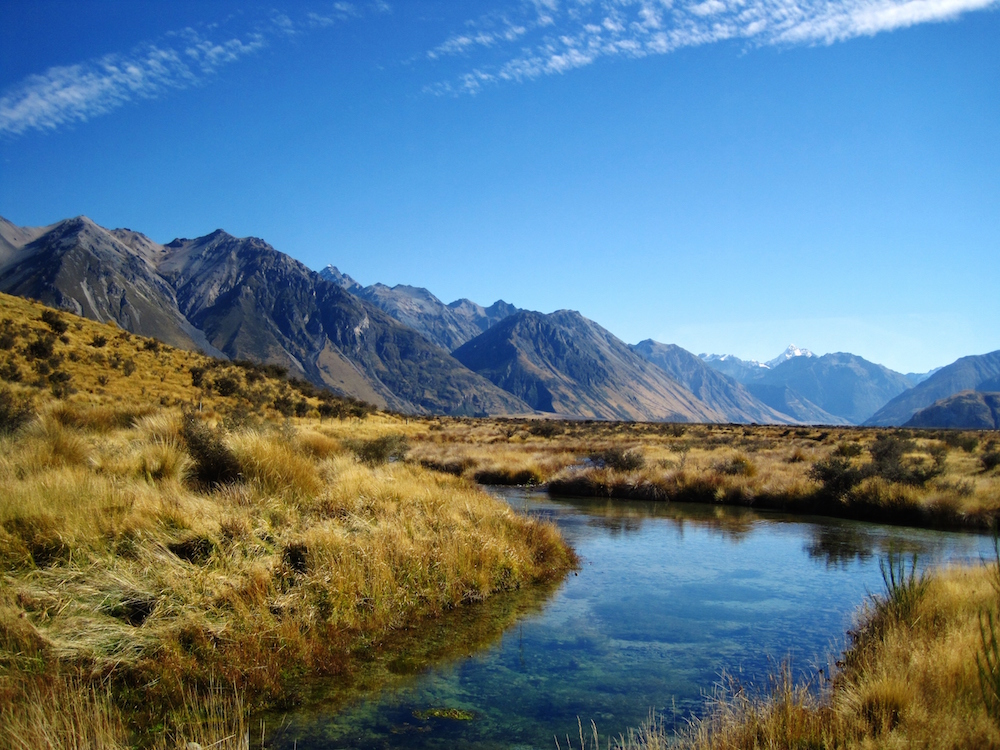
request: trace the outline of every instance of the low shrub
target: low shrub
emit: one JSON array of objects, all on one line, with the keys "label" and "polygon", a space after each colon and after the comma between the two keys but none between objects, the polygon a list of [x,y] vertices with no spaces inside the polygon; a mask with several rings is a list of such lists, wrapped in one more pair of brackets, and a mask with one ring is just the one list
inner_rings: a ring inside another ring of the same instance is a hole
[{"label": "low shrub", "polygon": [[47,360],[51,358],[54,354],[54,346],[56,338],[53,334],[44,332],[39,332],[34,339],[26,345],[23,352],[25,357],[28,361],[32,361],[36,359]]},{"label": "low shrub", "polygon": [[528,431],[531,435],[544,438],[551,438],[563,433],[564,429],[557,423],[547,420],[540,420],[533,423],[528,427]]},{"label": "low shrub", "polygon": [[645,459],[641,452],[635,449],[625,449],[616,446],[590,454],[589,459],[600,468],[608,468],[618,471],[634,471],[642,469],[645,465]]},{"label": "low shrub", "polygon": [[837,445],[833,452],[833,455],[845,458],[851,458],[860,456],[863,452],[863,448],[861,444],[857,442],[848,442],[844,441],[837,444]]},{"label": "low shrub", "polygon": [[409,443],[405,435],[391,434],[368,440],[350,441],[345,444],[351,450],[362,463],[371,466],[376,466],[395,460],[402,460],[409,448]]},{"label": "low shrub", "polygon": [[979,439],[976,435],[949,430],[942,434],[941,439],[949,446],[955,448],[959,448],[967,453],[971,453],[975,451],[979,444]]},{"label": "low shrub", "polygon": [[833,456],[817,462],[809,469],[808,476],[822,485],[823,491],[830,496],[837,498],[845,496],[849,491],[863,480],[865,476],[864,472],[847,458]]},{"label": "low shrub", "polygon": [[232,483],[242,478],[241,466],[236,456],[224,442],[224,436],[220,430],[214,429],[200,421],[192,414],[186,414],[181,429],[181,435],[194,463],[192,478],[200,485],[210,487]]},{"label": "low shrub", "polygon": [[42,312],[40,319],[47,324],[50,329],[57,335],[63,335],[68,329],[68,324],[55,310],[47,309]]},{"label": "low shrub", "polygon": [[33,404],[30,399],[23,395],[18,394],[3,386],[0,390],[0,435],[7,435],[18,431],[34,417],[35,413]]},{"label": "low shrub", "polygon": [[713,465],[714,470],[721,474],[733,476],[742,476],[751,477],[756,474],[756,468],[752,461],[746,456],[741,454],[737,454]]}]

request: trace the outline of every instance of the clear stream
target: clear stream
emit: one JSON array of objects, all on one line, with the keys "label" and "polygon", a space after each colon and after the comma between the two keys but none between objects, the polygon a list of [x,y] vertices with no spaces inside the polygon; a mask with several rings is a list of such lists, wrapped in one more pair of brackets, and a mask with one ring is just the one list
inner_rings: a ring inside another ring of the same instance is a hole
[{"label": "clear stream", "polygon": [[[819,681],[818,673],[846,646],[846,632],[867,595],[884,590],[878,561],[890,551],[918,556],[918,567],[980,560],[992,555],[991,541],[986,536],[911,529],[858,522],[693,505],[550,498],[537,490],[496,490],[517,509],[554,520],[581,557],[581,568],[557,585],[501,597],[393,637],[400,640],[372,648],[364,673],[303,687],[303,708],[262,716],[270,748],[555,748],[554,738],[579,737],[578,717],[588,732],[592,720],[603,737],[628,732],[655,711],[669,723],[681,724],[704,709],[707,696],[725,673],[747,685],[764,686],[786,658],[799,678]],[[383,654],[401,651],[408,656],[391,660]]]}]

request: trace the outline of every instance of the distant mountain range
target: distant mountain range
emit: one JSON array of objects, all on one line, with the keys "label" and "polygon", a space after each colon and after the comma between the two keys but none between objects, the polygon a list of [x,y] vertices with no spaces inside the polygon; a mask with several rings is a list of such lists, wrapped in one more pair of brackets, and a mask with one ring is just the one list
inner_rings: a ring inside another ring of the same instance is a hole
[{"label": "distant mountain range", "polygon": [[821,355],[793,346],[769,362],[745,361],[730,355],[694,355],[677,346],[647,340],[631,346],[573,310],[547,314],[522,310],[500,299],[487,308],[465,298],[446,304],[426,289],[404,285],[363,286],[331,264],[318,274],[257,238],[235,238],[221,230],[196,239],[178,239],[163,246],[130,229],[106,230],[83,216],[38,228],[19,227],[0,217],[0,291],[31,298],[179,346],[219,356],[276,363],[321,386],[395,410],[416,413],[471,414],[547,414],[573,418],[793,424],[799,423],[901,425],[932,404],[940,422],[945,411],[985,426],[992,400],[966,394],[953,405],[937,404],[962,391],[1000,391],[1000,352],[966,358],[931,373],[903,375],[848,353]]}]

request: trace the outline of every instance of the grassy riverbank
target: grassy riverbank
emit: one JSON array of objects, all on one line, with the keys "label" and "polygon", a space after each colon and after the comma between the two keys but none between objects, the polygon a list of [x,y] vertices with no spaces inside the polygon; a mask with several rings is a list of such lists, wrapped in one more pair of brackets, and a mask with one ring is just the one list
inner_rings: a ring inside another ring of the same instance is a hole
[{"label": "grassy riverbank", "polygon": [[414,431],[409,458],[430,468],[487,482],[545,484],[554,495],[737,505],[927,527],[988,529],[1000,513],[1000,438],[994,433],[840,428],[498,420],[435,420]]},{"label": "grassy riverbank", "polygon": [[886,594],[871,601],[863,614],[832,682],[821,687],[794,684],[787,669],[775,677],[770,693],[760,695],[733,683],[718,690],[705,717],[678,734],[666,731],[654,718],[630,735],[609,743],[619,750],[756,750],[766,748],[809,748],[815,750],[847,750],[903,748],[942,748],[987,750],[1000,747],[1000,672],[995,641],[1000,613],[1000,576],[995,565],[986,567],[946,569],[921,580],[897,568]]},{"label": "grassy riverbank", "polygon": [[0,393],[0,747],[174,747],[183,739],[226,748],[242,746],[246,706],[285,700],[288,686],[308,674],[348,674],[358,653],[365,658],[390,634],[460,606],[564,574],[575,559],[553,526],[520,516],[467,481],[395,459],[405,450],[406,420],[317,392],[306,384],[289,383],[274,369],[219,362],[5,296],[0,311],[0,367],[6,381]]}]

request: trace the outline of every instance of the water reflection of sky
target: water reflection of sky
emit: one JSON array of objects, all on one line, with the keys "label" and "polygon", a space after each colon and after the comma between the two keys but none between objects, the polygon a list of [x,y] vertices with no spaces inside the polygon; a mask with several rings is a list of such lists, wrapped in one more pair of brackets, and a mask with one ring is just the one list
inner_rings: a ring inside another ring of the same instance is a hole
[{"label": "water reflection of sky", "polygon": [[[271,726],[281,725],[268,746],[308,748],[351,747],[553,747],[553,736],[577,733],[577,716],[586,724],[594,719],[603,735],[623,733],[643,720],[651,709],[679,722],[697,712],[723,671],[747,683],[764,684],[781,659],[789,658],[800,677],[810,678],[844,647],[845,632],[865,595],[882,589],[878,561],[890,550],[917,555],[921,565],[980,560],[991,547],[984,537],[711,507],[575,499],[555,500],[534,492],[514,489],[503,494],[515,508],[556,521],[582,558],[581,568],[553,592],[525,592],[411,635],[407,667],[379,671],[376,676],[358,680],[364,691],[325,684],[322,700],[294,714],[268,718]],[[451,718],[430,715],[437,709],[453,709]]]}]

